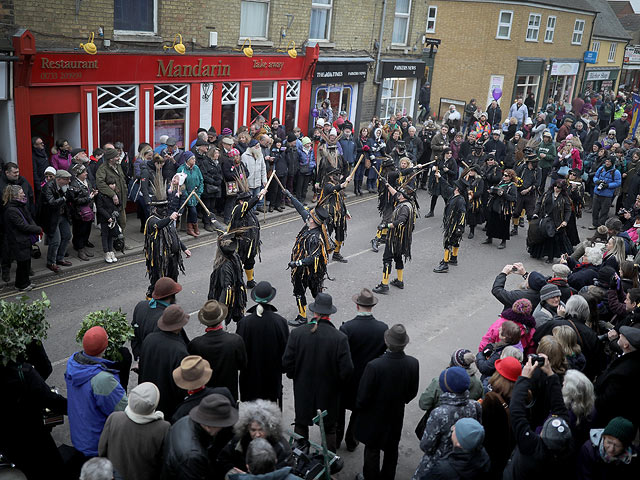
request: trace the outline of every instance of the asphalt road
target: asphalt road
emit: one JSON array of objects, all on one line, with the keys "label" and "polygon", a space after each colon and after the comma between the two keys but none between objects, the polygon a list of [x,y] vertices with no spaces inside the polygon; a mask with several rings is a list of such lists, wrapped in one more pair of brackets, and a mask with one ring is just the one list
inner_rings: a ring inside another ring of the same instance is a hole
[{"label": "asphalt road", "polygon": [[[389,324],[404,323],[411,340],[405,352],[419,359],[421,368],[420,393],[448,363],[451,353],[460,347],[475,351],[482,335],[502,308],[489,292],[495,277],[506,263],[523,261],[527,270],[551,271],[540,262],[529,258],[525,250],[525,231],[507,243],[506,250],[497,250],[496,245],[480,245],[485,238],[479,228],[473,240],[464,239],[459,252],[459,266],[450,268],[449,274],[436,274],[431,271],[442,259],[442,199],[438,205],[435,218],[425,219],[429,196],[421,190],[419,199],[424,208],[417,222],[413,238],[413,259],[405,266],[405,290],[392,287],[388,295],[382,296],[374,311],[375,316]],[[28,295],[34,299],[43,290],[53,302],[48,317],[51,326],[45,346],[55,370],[47,382],[65,392],[64,372],[67,357],[81,348],[75,341],[76,332],[86,313],[104,308],[121,309],[130,317],[137,302],[143,299],[147,284],[143,257],[139,255],[120,260],[117,264],[72,272],[42,282]],[[350,298],[363,287],[373,288],[381,279],[382,253],[372,253],[369,243],[379,220],[375,196],[348,197],[349,210],[352,216],[342,253],[350,261],[346,264],[330,263],[328,268],[332,281],[325,281],[326,292],[331,294],[339,311],[332,318],[337,326],[355,316],[355,306]],[[292,209],[290,214],[262,226],[262,260],[255,268],[256,280],[268,279],[278,291],[274,303],[284,317],[293,318],[297,313],[286,266],[294,239],[302,224],[300,217]],[[188,312],[197,312],[206,299],[215,250],[214,239],[196,240],[189,246],[194,256],[185,261],[186,275],[179,278],[184,290],[178,295],[178,302]],[[421,458],[419,443],[413,431],[422,414],[416,399],[407,406],[397,474],[398,479],[410,478]],[[361,470],[363,450],[361,445],[355,452],[339,451],[345,460],[345,469],[336,478],[351,479]],[[292,381],[285,378],[284,419],[287,425],[293,421]],[[193,314],[186,329],[191,339],[205,332]],[[70,444],[67,425],[53,430],[56,440]],[[515,288],[520,277],[510,277],[508,287]],[[138,380],[132,373],[130,388]]]}]

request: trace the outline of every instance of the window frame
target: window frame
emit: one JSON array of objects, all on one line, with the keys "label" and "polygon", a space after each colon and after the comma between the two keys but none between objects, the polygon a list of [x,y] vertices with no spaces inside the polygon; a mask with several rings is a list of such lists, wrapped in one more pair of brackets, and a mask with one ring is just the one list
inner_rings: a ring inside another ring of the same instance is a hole
[{"label": "window frame", "polygon": [[617,53],[617,43],[612,41],[610,44],[610,48],[608,56],[608,63],[612,63],[615,62],[615,58]]},{"label": "window frame", "polygon": [[[582,41],[584,36],[584,32],[586,24],[586,21],[581,19],[576,19],[574,23],[574,27],[572,35],[571,44],[574,45],[582,45]],[[575,38],[578,34],[580,35],[579,40],[580,41],[576,41]],[[577,28],[579,24],[581,24],[581,28],[579,31]]]},{"label": "window frame", "polygon": [[[436,28],[437,14],[438,7],[433,5],[429,5],[431,6],[428,6],[426,28],[425,33],[434,33],[436,32]],[[429,29],[429,22],[432,21],[433,23],[433,27]],[[433,8],[434,12],[434,16],[430,16],[430,13]]]},{"label": "window frame", "polygon": [[[555,30],[557,23],[557,16],[551,15],[550,14],[547,18],[547,23],[545,31],[544,42],[545,43],[553,43],[555,35]],[[552,18],[553,20],[553,27],[550,27],[549,22]],[[551,32],[551,38],[547,40],[547,34]]]},{"label": "window frame", "polygon": [[[315,42],[330,42],[331,34],[332,11],[333,7],[333,0],[329,0],[329,4],[322,4],[316,3],[312,0],[311,5],[311,10],[328,10],[327,22],[325,26],[326,38],[311,38],[311,23],[309,26],[309,40]],[[311,14],[310,16],[310,22],[311,20]]]},{"label": "window frame", "polygon": [[394,12],[394,25],[395,23],[395,19],[399,17],[402,18],[406,18],[407,22],[406,21],[406,26],[404,34],[404,41],[401,43],[393,42],[394,30],[392,28],[391,43],[392,46],[407,46],[409,37],[409,33],[410,23],[412,4],[412,0],[409,0],[408,9],[408,13],[397,13],[397,0]]},{"label": "window frame", "polygon": [[[541,24],[542,15],[538,13],[530,13],[528,18],[527,29],[525,37],[525,41],[530,42],[539,42],[539,36]],[[536,17],[538,21],[537,28],[534,24],[534,26],[530,25],[533,18],[535,22]],[[535,32],[535,38],[529,38],[529,31]]]},{"label": "window frame", "polygon": [[[113,35],[133,35],[154,36],[158,36],[158,0],[153,0],[153,31],[137,30],[131,30],[115,29],[115,10],[113,16],[114,26]],[[115,0],[114,2],[114,11],[115,9]]]},{"label": "window frame", "polygon": [[[416,98],[416,91],[417,79],[410,77],[391,77],[389,78],[384,78],[382,82],[382,88],[379,115],[378,117],[381,121],[389,119],[391,115],[394,115],[398,109],[398,99],[402,99],[403,109],[407,114],[411,114],[415,106]],[[397,82],[403,82],[403,96],[394,95],[398,90]],[[384,89],[384,82],[390,82],[392,87]],[[390,91],[392,94],[388,96],[384,96],[386,91]],[[393,107],[390,111],[389,106],[393,102]],[[408,100],[408,105],[405,105],[405,100]],[[409,94],[407,96],[407,90]]]},{"label": "window frame", "polygon": [[250,40],[263,41],[267,41],[269,38],[269,24],[270,14],[271,0],[240,0],[240,11],[242,12],[242,2],[259,3],[267,3],[267,9],[265,21],[265,36],[242,36],[240,33],[242,29],[242,13],[240,13],[239,36],[239,41]]},{"label": "window frame", "polygon": [[[511,40],[511,36],[513,21],[514,14],[513,10],[500,10],[498,18],[498,22],[496,35],[495,39],[507,40]],[[510,20],[508,24],[502,23],[501,20],[503,13],[508,13],[510,16]],[[500,36],[500,27],[508,27],[508,36]]]}]

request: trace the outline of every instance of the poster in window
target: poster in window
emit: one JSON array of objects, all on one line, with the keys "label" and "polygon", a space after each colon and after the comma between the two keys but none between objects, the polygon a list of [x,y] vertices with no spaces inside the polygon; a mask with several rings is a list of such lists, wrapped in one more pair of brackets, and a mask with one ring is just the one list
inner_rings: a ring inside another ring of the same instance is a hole
[{"label": "poster in window", "polygon": [[177,142],[176,145],[180,148],[184,148],[185,123],[184,119],[169,119],[165,120],[156,120],[154,131],[155,139],[158,139],[162,135],[166,135],[175,138]]},{"label": "poster in window", "polygon": [[[503,90],[504,80],[504,76],[500,75],[491,75],[489,85],[488,95],[485,110],[491,103],[494,98],[492,93],[495,88],[500,88],[498,89]],[[499,106],[500,104],[501,98],[497,101]]]}]

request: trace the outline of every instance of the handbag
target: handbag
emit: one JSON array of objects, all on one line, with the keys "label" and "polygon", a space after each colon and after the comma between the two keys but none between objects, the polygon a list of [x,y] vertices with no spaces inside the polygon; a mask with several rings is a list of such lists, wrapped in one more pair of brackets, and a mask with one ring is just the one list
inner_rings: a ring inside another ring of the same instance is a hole
[{"label": "handbag", "polygon": [[226,195],[229,196],[234,196],[238,194],[239,190],[237,181],[226,181]]},{"label": "handbag", "polygon": [[205,184],[204,187],[205,193],[208,194],[215,194],[219,193],[220,190],[218,186],[216,185],[209,184]]},{"label": "handbag", "polygon": [[79,214],[82,221],[87,222],[93,221],[95,217],[93,210],[90,205],[82,205],[79,209]]},{"label": "handbag", "polygon": [[563,165],[565,166],[562,166],[558,169],[557,174],[564,177],[568,176],[570,170],[568,166],[567,165]]},{"label": "handbag", "polygon": [[[30,239],[30,242],[32,246],[36,244],[39,240],[40,238],[40,234],[31,234],[29,235]],[[19,210],[18,210],[25,223],[25,224],[30,225],[23,213]],[[37,258],[39,257],[35,257],[33,258]],[[39,251],[39,246],[38,249]]]},{"label": "handbag", "polygon": [[140,186],[141,188],[140,182],[138,178],[129,180],[128,193],[127,197],[130,202],[136,202],[137,198],[142,195]]},{"label": "handbag", "polygon": [[422,440],[426,426],[428,418],[431,412],[427,410],[424,414],[418,423],[415,429],[415,433],[419,440]]},{"label": "handbag", "polygon": [[543,235],[544,235],[548,238],[552,238],[555,236],[556,230],[551,216],[547,215],[541,219],[539,224],[539,228]]}]

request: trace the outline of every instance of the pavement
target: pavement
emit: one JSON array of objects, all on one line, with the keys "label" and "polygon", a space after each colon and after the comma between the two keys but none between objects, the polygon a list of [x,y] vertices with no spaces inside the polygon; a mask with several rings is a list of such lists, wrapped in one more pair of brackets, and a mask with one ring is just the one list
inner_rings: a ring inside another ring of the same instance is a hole
[{"label": "pavement", "polygon": [[[550,266],[530,258],[526,252],[526,229],[520,229],[520,235],[507,242],[506,250],[498,250],[495,245],[481,245],[485,237],[479,228],[473,240],[463,239],[460,249],[458,266],[450,268],[449,274],[436,274],[432,272],[442,258],[442,200],[437,204],[435,218],[425,219],[429,196],[420,190],[419,201],[423,208],[415,228],[412,248],[413,258],[405,267],[403,291],[392,286],[388,295],[380,295],[373,315],[389,324],[404,323],[411,340],[405,351],[420,361],[420,395],[436,375],[449,364],[451,353],[460,348],[476,351],[481,338],[501,310],[501,305],[490,293],[493,280],[506,264],[522,261],[528,271],[537,270],[550,275]],[[37,279],[29,297],[38,298],[44,290],[52,303],[47,316],[50,325],[49,334],[44,344],[55,370],[47,382],[66,394],[64,374],[67,357],[82,348],[74,339],[83,318],[90,312],[105,308],[120,309],[130,318],[136,303],[143,300],[147,285],[140,235],[132,232],[130,242],[137,242],[136,249],[129,251],[117,264],[107,264],[100,260],[85,263],[72,258],[74,265],[59,275],[48,274]],[[370,242],[379,221],[375,194],[356,197],[350,194],[347,204],[352,217],[348,225],[348,234],[341,253],[349,260],[347,264],[329,262],[325,287],[339,310],[331,319],[336,327],[356,316],[356,310],[351,297],[363,287],[373,287],[381,281],[382,253],[371,252]],[[282,214],[268,214],[261,231],[262,246],[261,259],[255,266],[256,281],[269,280],[278,292],[273,303],[285,318],[295,318],[297,311],[290,281],[290,272],[286,267],[295,237],[303,223],[295,211],[288,209]],[[196,314],[206,300],[215,251],[215,237],[207,233],[196,239],[189,239],[187,244],[194,255],[185,261],[186,275],[180,275],[179,282],[184,286],[176,301],[192,316],[185,329],[190,339],[205,333]],[[417,397],[406,406],[396,479],[410,479],[422,456],[414,430],[422,415]],[[345,469],[334,478],[351,480],[362,469],[363,445],[349,453],[343,446],[338,452],[345,459]],[[288,429],[294,419],[292,381],[284,377],[283,423]],[[54,438],[59,443],[70,444],[68,424],[54,428]],[[506,288],[515,289],[522,281],[520,276],[509,275]],[[0,299],[15,299],[16,291],[5,288],[0,294]],[[129,389],[137,384],[137,375],[131,374]],[[134,217],[129,223],[132,230],[140,225]],[[315,427],[310,438],[318,440],[318,433]],[[586,237],[589,233],[581,228],[581,236]],[[582,218],[579,225],[588,223]],[[233,323],[229,331],[236,331]]]}]

